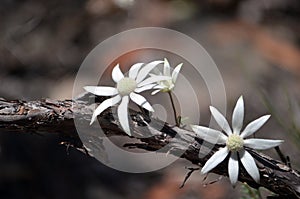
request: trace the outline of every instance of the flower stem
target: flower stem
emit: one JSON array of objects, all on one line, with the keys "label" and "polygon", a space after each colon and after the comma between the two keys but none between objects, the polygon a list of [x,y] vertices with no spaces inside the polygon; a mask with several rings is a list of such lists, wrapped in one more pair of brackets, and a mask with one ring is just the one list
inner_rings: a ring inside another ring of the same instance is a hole
[{"label": "flower stem", "polygon": [[174,116],[176,124],[176,126],[178,126],[179,128],[180,124],[178,120],[177,115],[177,114],[174,102],[171,91],[168,92],[172,106],[173,112],[174,112]]}]

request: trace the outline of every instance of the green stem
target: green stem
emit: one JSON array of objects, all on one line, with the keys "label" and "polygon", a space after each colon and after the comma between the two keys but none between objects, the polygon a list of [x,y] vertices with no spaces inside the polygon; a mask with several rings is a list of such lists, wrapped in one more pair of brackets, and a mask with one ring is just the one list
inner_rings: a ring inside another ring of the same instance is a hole
[{"label": "green stem", "polygon": [[173,112],[174,112],[174,116],[176,124],[176,126],[178,126],[179,128],[180,124],[178,120],[177,115],[177,114],[174,102],[171,91],[168,92],[172,106]]}]

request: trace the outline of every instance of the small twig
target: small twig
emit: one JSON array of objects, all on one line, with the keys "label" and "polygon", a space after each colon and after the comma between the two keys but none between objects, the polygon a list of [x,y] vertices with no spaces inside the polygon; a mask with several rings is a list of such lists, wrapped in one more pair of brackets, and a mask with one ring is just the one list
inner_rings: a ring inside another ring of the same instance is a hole
[{"label": "small twig", "polygon": [[191,176],[194,171],[199,170],[201,169],[199,168],[187,168],[189,171],[186,175],[184,180],[180,187],[181,188],[182,188],[186,185],[185,184],[187,181]]},{"label": "small twig", "polygon": [[[220,181],[223,177],[224,176],[220,176],[215,180],[213,180],[209,182],[204,184],[203,186],[205,187],[209,185],[213,184]],[[207,177],[206,175],[205,180]]]},{"label": "small twig", "polygon": [[292,168],[290,158],[289,156],[286,156],[287,162],[287,166],[291,168]]},{"label": "small twig", "polygon": [[284,155],[280,149],[280,147],[278,146],[276,146],[275,149],[280,158],[283,163],[285,163],[285,165],[288,165],[288,162],[286,158],[287,156]]}]

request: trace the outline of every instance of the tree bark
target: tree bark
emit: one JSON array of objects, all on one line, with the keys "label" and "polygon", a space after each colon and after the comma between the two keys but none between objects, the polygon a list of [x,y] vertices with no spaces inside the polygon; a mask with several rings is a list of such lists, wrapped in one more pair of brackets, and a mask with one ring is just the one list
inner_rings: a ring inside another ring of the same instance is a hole
[{"label": "tree bark", "polygon": [[[75,117],[79,117],[88,124],[95,106],[106,98],[98,98],[94,99],[91,95],[85,94],[81,98],[74,100],[66,100],[62,101],[46,99],[26,102],[19,100],[11,101],[0,99],[0,132],[36,133],[45,134],[50,133],[54,133],[61,137],[61,140],[68,144],[88,153],[78,136],[74,122]],[[196,137],[194,133],[186,129],[173,126],[153,118],[144,110],[139,111],[130,110],[131,126],[134,135],[139,135],[143,134],[147,125],[151,136],[138,138],[130,137],[131,143],[126,143],[123,147],[140,148],[149,151],[156,151],[167,146],[169,150],[167,152],[184,159],[198,166],[202,167],[212,154],[218,150],[220,146],[216,145],[212,147],[211,151],[205,157],[199,156],[200,147],[205,147],[208,143]],[[251,154],[256,160],[260,173],[261,178],[259,183],[256,183],[247,173],[243,167],[240,168],[239,181],[244,182],[254,188],[264,187],[277,194],[277,198],[300,198],[300,172],[287,166],[283,163],[258,152],[248,149]],[[108,109],[97,118],[106,136],[127,136],[119,127],[119,122],[112,117],[113,111]],[[217,174],[227,176],[227,162],[225,161],[211,171]]]}]

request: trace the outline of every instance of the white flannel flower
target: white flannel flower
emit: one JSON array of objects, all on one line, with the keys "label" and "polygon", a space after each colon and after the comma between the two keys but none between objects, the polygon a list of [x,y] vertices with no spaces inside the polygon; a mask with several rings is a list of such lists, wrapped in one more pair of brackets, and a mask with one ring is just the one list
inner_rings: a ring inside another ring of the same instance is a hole
[{"label": "white flannel flower", "polygon": [[239,158],[245,169],[252,178],[258,183],[260,179],[260,174],[253,157],[250,154],[244,147],[246,147],[258,150],[263,150],[278,146],[284,141],[280,140],[258,139],[254,138],[244,139],[253,134],[264,125],[265,122],[269,119],[270,115],[266,115],[259,118],[253,121],[246,126],[242,132],[242,130],[244,115],[244,103],[242,95],[238,100],[234,109],[232,117],[232,130],[227,121],[223,115],[214,107],[210,106],[210,110],[218,125],[222,128],[226,135],[220,131],[201,126],[193,125],[191,126],[193,130],[198,136],[204,140],[209,141],[213,141],[218,144],[225,144],[225,147],[221,148],[213,155],[210,158],[203,167],[201,171],[202,175],[207,173],[214,168],[219,164],[230,154],[228,165],[228,171],[230,180],[233,186],[235,185],[238,179],[239,169],[239,163],[238,158]]},{"label": "white flannel flower", "polygon": [[128,118],[128,104],[130,99],[137,104],[142,107],[152,112],[154,111],[152,107],[142,95],[138,94],[144,91],[152,89],[154,86],[158,86],[156,82],[163,80],[168,80],[170,77],[162,76],[154,76],[146,78],[150,71],[158,65],[163,63],[163,61],[154,61],[147,64],[143,67],[144,63],[137,63],[132,66],[129,71],[128,77],[125,77],[120,68],[118,63],[113,69],[112,72],[112,80],[116,83],[116,87],[100,86],[85,86],[84,89],[89,92],[99,96],[114,96],[106,100],[101,103],[95,110],[92,117],[90,124],[94,122],[98,115],[99,115],[106,109],[111,106],[115,105],[121,101],[120,105],[118,107],[117,112],[119,121],[124,131],[129,135],[131,135]]},{"label": "white flannel flower", "polygon": [[172,90],[175,86],[175,84],[182,66],[184,64],[182,63],[177,65],[173,71],[171,76],[170,65],[167,59],[165,57],[164,61],[164,65],[163,72],[164,73],[158,72],[158,75],[161,75],[170,77],[170,79],[168,80],[159,81],[158,84],[159,85],[153,88],[158,90],[153,91],[151,94],[154,95],[158,93],[160,91],[164,92],[168,92]]}]

